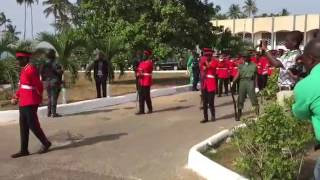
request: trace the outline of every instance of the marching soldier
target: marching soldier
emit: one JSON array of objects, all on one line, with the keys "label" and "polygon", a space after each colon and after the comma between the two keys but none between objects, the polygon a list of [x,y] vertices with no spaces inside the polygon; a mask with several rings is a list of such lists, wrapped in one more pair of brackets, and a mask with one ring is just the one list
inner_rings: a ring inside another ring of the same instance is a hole
[{"label": "marching soldier", "polygon": [[200,66],[200,68],[202,71],[202,82],[201,89],[202,87],[203,105],[203,111],[204,119],[200,123],[204,123],[208,122],[208,105],[211,113],[211,120],[215,122],[215,113],[214,102],[215,94],[217,89],[216,78],[216,69],[218,66],[218,61],[216,60],[212,57],[213,51],[211,50],[206,49],[206,52],[204,52],[204,56],[202,58],[202,62]]},{"label": "marching soldier", "polygon": [[14,97],[12,98],[11,103],[15,104],[19,103],[19,116],[20,131],[21,147],[20,152],[16,153],[11,156],[13,158],[17,158],[29,155],[28,147],[29,135],[29,129],[33,132],[36,137],[40,140],[43,146],[39,151],[40,154],[48,152],[51,145],[51,143],[47,138],[41,128],[40,125],[37,114],[38,107],[42,100],[43,86],[38,72],[35,66],[30,63],[31,53],[20,51],[16,53],[16,57],[19,62],[21,68],[19,86],[17,91]]},{"label": "marching soldier", "polygon": [[228,57],[225,55],[223,55],[223,57],[219,59],[219,61],[217,71],[218,80],[219,88],[219,93],[218,97],[221,97],[222,92],[224,86],[224,92],[227,97],[228,94],[228,92],[229,76],[228,60]]},{"label": "marching soldier", "polygon": [[57,63],[56,58],[56,54],[55,50],[51,49],[50,49],[47,55],[48,61],[41,67],[40,72],[43,81],[47,90],[48,101],[48,105],[47,110],[48,110],[47,115],[49,117],[53,117],[53,118],[57,117],[61,117],[61,115],[57,114],[56,109],[57,111],[57,103],[58,99],[63,83],[62,79],[63,71],[61,65]]},{"label": "marching soldier", "polygon": [[139,112],[135,114],[139,115],[144,114],[145,114],[145,102],[147,105],[148,109],[148,113],[152,113],[153,111],[152,103],[150,94],[150,90],[152,83],[152,76],[153,66],[153,62],[151,58],[152,54],[152,51],[148,50],[147,50],[143,52],[144,56],[137,69],[137,75],[139,79],[139,86],[138,90],[139,96]]},{"label": "marching soldier", "polygon": [[239,66],[239,71],[235,78],[233,80],[232,84],[238,80],[239,78],[239,86],[238,107],[238,114],[237,121],[240,121],[245,100],[247,95],[248,95],[250,99],[252,104],[255,108],[255,111],[258,116],[259,112],[259,107],[258,100],[256,94],[259,90],[256,86],[257,82],[257,69],[256,65],[252,62],[249,54],[245,54],[244,57],[245,63]]}]

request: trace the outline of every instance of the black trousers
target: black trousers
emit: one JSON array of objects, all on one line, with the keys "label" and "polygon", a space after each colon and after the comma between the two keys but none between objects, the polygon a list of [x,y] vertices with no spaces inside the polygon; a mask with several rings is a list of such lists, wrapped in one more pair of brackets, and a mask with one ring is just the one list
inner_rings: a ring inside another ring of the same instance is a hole
[{"label": "black trousers", "polygon": [[33,132],[35,136],[39,139],[44,146],[48,146],[49,142],[42,129],[41,129],[37,114],[38,106],[39,105],[35,105],[31,106],[19,107],[19,113],[20,115],[19,120],[20,128],[21,148],[21,152],[28,152],[29,133],[29,129]]},{"label": "black trousers", "polygon": [[196,90],[197,89],[197,85],[200,80],[200,72],[196,70],[193,70],[193,90]]},{"label": "black trousers", "polygon": [[153,108],[152,107],[152,103],[150,93],[150,87],[146,87],[142,86],[141,88],[140,86],[138,93],[139,91],[139,111],[140,113],[144,113],[145,111],[145,104],[146,102],[149,111],[152,112]]},{"label": "black trousers", "polygon": [[259,90],[263,90],[267,85],[268,77],[268,75],[258,75],[258,86]]},{"label": "black trousers", "polygon": [[223,86],[224,88],[224,92],[227,96],[229,92],[228,88],[229,89],[228,87],[229,81],[229,80],[228,78],[224,79],[219,78],[218,82],[219,90],[219,95],[220,97],[223,91]]},{"label": "black trousers", "polygon": [[107,78],[105,77],[96,77],[95,80],[96,84],[97,98],[101,98],[101,88],[102,90],[103,97],[106,97],[107,95],[106,89],[107,83]]},{"label": "black trousers", "polygon": [[48,113],[47,113],[49,117],[52,114],[56,114],[57,104],[58,99],[61,89],[60,87],[47,87],[48,103],[48,108],[47,106]]},{"label": "black trousers", "polygon": [[204,120],[208,120],[208,107],[210,110],[212,118],[213,117],[215,117],[215,106],[214,108],[215,101],[214,103],[215,99],[215,92],[209,92],[206,90],[202,90],[203,102],[203,110]]}]

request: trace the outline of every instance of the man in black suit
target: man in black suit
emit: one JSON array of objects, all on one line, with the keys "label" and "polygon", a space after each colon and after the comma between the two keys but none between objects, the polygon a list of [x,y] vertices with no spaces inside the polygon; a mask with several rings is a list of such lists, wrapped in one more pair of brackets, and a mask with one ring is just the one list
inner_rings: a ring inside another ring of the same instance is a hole
[{"label": "man in black suit", "polygon": [[91,76],[91,71],[93,68],[94,72],[94,78],[96,83],[97,97],[97,98],[101,98],[101,88],[102,86],[102,91],[103,97],[105,97],[107,96],[107,92],[106,91],[109,69],[109,62],[107,61],[103,52],[99,52],[97,55],[96,59],[87,69],[87,75]]}]

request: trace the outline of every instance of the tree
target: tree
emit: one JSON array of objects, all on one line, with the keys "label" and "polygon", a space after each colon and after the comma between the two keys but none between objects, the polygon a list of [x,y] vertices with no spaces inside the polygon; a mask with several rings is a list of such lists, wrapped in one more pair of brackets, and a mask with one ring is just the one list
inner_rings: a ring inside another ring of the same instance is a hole
[{"label": "tree", "polygon": [[33,36],[33,13],[32,6],[34,3],[38,3],[38,0],[16,0],[16,2],[20,5],[24,4],[25,8],[24,17],[25,15],[24,20],[24,41],[26,38],[26,28],[27,18],[26,20],[27,16],[27,6],[29,6],[31,10],[31,28],[32,38]]},{"label": "tree", "polygon": [[0,26],[3,26],[4,24],[4,31],[6,31],[7,25],[7,23],[11,23],[11,20],[7,18],[5,14],[3,13],[5,12],[1,12],[0,15]]},{"label": "tree", "polygon": [[212,35],[212,25],[210,22],[219,7],[207,2],[190,0],[183,1],[177,0],[132,0],[122,1],[112,0],[108,1],[98,0],[82,0],[79,5],[79,9],[76,13],[77,20],[75,26],[83,31],[83,35],[91,37],[88,39],[95,39],[107,41],[107,37],[117,37],[123,42],[124,48],[127,52],[132,52],[148,48],[152,49],[157,57],[165,58],[178,49],[189,48],[193,48],[198,44],[201,46],[207,46],[211,43]]},{"label": "tree", "polygon": [[67,0],[48,0],[43,2],[43,6],[49,6],[43,11],[46,17],[53,15],[55,19],[54,26],[55,26],[57,30],[61,31],[66,25],[68,25],[70,10],[72,8],[72,4]]},{"label": "tree", "polygon": [[237,4],[232,4],[229,8],[228,15],[229,17],[235,19],[240,18],[242,13],[241,12],[240,6]]},{"label": "tree", "polygon": [[12,25],[13,24],[9,24],[7,25],[7,29],[6,33],[8,33],[11,37],[12,38],[16,41],[19,40],[18,35],[22,33],[21,32],[17,32],[16,30],[16,26]]},{"label": "tree", "polygon": [[286,16],[290,15],[290,12],[286,9],[285,8],[283,9],[282,10],[280,14],[282,16]]},{"label": "tree", "polygon": [[245,3],[245,5],[243,7],[244,11],[248,17],[252,17],[252,15],[255,15],[257,13],[258,9],[256,6],[256,4],[255,0],[246,0]]},{"label": "tree", "polygon": [[77,63],[72,57],[74,50],[78,48],[78,47],[82,47],[86,46],[86,42],[73,30],[67,30],[69,31],[64,31],[58,35],[54,35],[49,33],[45,33],[45,32],[39,34],[38,40],[40,41],[44,41],[50,43],[55,49],[58,55],[58,59],[61,64],[65,70],[69,70],[72,76],[72,80],[73,80],[77,77],[78,65]]}]

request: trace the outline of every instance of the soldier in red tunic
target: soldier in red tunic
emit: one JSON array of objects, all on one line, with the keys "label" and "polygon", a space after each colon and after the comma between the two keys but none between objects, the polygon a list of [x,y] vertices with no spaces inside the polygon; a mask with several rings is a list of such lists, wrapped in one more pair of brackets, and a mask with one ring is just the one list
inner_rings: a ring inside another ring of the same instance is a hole
[{"label": "soldier in red tunic", "polygon": [[147,105],[148,109],[148,113],[152,113],[153,109],[152,107],[152,103],[150,94],[150,90],[152,83],[152,76],[153,66],[153,62],[151,59],[152,51],[148,50],[144,51],[144,57],[142,61],[143,62],[140,62],[138,67],[137,70],[137,74],[139,81],[139,91],[138,89],[139,97],[139,112],[135,114],[140,115],[145,113],[145,102]]},{"label": "soldier in red tunic", "polygon": [[265,55],[263,51],[262,51],[259,57],[256,66],[257,64],[258,74],[258,87],[260,91],[264,89],[267,85],[268,77],[269,66],[270,66],[268,58]]},{"label": "soldier in red tunic", "polygon": [[202,85],[201,85],[203,97],[203,109],[204,119],[200,123],[204,123],[208,122],[208,105],[211,112],[211,120],[215,122],[215,113],[214,102],[215,94],[217,89],[216,80],[216,69],[218,66],[218,61],[216,60],[212,57],[213,51],[206,51],[203,57],[202,58],[202,62],[200,66],[200,69],[202,69]]},{"label": "soldier in red tunic", "polygon": [[229,77],[230,79],[229,73],[228,60],[228,56],[224,55],[219,59],[219,61],[217,71],[218,80],[219,88],[219,93],[218,97],[221,97],[222,92],[224,86],[224,92],[226,96],[228,95],[228,91]]},{"label": "soldier in red tunic", "polygon": [[43,86],[40,80],[40,77],[36,67],[29,62],[32,53],[24,52],[17,52],[16,57],[19,62],[20,67],[22,68],[20,74],[20,80],[18,89],[15,95],[11,101],[13,105],[19,103],[19,112],[20,116],[19,121],[20,126],[21,148],[20,152],[11,156],[13,158],[17,158],[29,155],[28,147],[29,135],[29,129],[33,132],[36,137],[40,140],[43,146],[39,151],[40,154],[45,153],[50,149],[51,143],[47,138],[41,129],[37,114],[38,106],[42,102],[42,98]]}]

